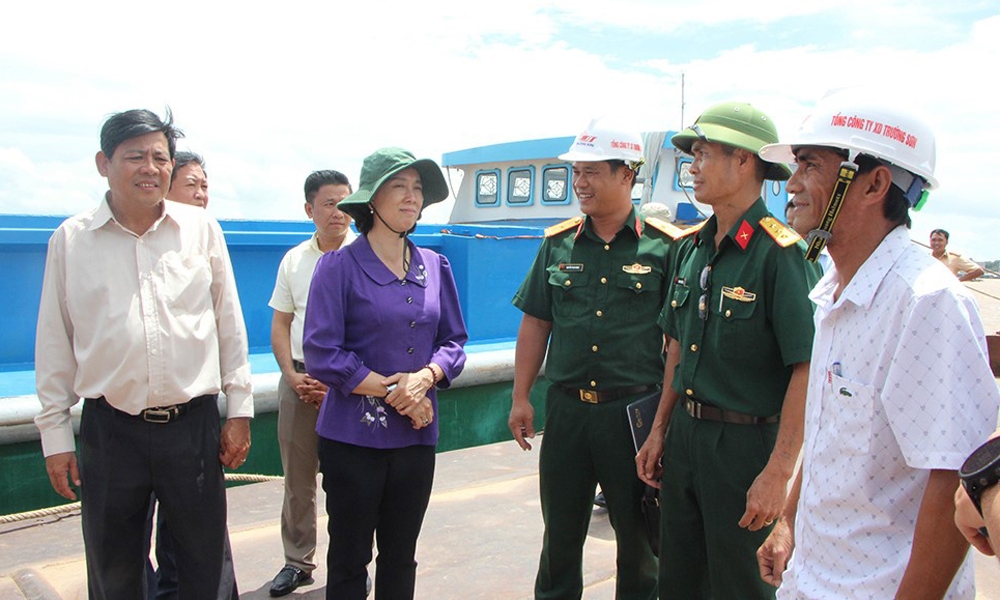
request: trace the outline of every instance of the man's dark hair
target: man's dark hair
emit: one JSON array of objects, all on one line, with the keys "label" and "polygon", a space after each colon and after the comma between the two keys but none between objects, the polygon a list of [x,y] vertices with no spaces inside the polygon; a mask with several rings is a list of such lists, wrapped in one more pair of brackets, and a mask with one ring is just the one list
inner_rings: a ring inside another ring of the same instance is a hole
[{"label": "man's dark hair", "polygon": [[609,165],[611,173],[616,173],[619,168],[624,168],[632,172],[632,182],[633,186],[635,185],[639,171],[631,169],[624,160],[618,159],[610,159],[606,161]]},{"label": "man's dark hair", "polygon": [[[883,216],[895,226],[904,225],[908,230],[913,225],[909,212],[909,202],[905,196],[904,190],[894,184],[890,184],[883,206]],[[858,175],[869,172],[880,166],[886,166],[886,163],[870,155],[861,154],[854,160],[858,166]],[[847,157],[846,151],[842,156]]]},{"label": "man's dark hair", "polygon": [[207,171],[205,167],[205,162],[202,156],[194,152],[188,151],[178,151],[174,157],[175,163],[171,176],[171,185],[175,181],[177,174],[181,169],[183,167],[191,163],[194,163],[200,166],[207,177]]},{"label": "man's dark hair", "polygon": [[170,158],[174,158],[176,146],[176,140],[184,136],[183,132],[175,127],[170,109],[166,107],[165,120],[161,120],[155,113],[144,109],[134,109],[114,114],[107,119],[102,127],[100,138],[101,151],[110,160],[118,146],[125,141],[151,133],[160,132],[164,134],[167,140]]},{"label": "man's dark hair", "polygon": [[950,235],[948,231],[941,229],[935,229],[931,231],[930,235],[931,237],[937,234],[939,234],[943,236],[946,240],[946,241],[950,240]]},{"label": "man's dark hair", "polygon": [[304,185],[305,198],[307,203],[312,204],[314,199],[321,187],[325,185],[346,185],[351,193],[353,193],[353,189],[346,175],[336,170],[319,170],[311,173],[307,178]]},{"label": "man's dark hair", "polygon": [[[883,204],[883,216],[895,226],[904,225],[909,229],[912,225],[909,209],[910,205],[906,198],[903,190],[894,184],[890,185]],[[886,162],[867,154],[860,154],[855,158],[855,162],[858,166],[858,175],[869,172],[880,166],[887,166]],[[849,158],[849,153],[845,150],[833,148],[828,148],[845,160]]]}]

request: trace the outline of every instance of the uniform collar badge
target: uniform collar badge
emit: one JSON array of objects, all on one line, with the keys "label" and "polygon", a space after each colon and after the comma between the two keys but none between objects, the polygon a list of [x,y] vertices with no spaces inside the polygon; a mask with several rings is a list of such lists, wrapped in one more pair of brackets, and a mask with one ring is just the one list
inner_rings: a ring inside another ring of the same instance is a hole
[{"label": "uniform collar badge", "polygon": [[737,244],[743,250],[745,251],[754,233],[754,229],[747,220],[743,220],[734,238]]}]

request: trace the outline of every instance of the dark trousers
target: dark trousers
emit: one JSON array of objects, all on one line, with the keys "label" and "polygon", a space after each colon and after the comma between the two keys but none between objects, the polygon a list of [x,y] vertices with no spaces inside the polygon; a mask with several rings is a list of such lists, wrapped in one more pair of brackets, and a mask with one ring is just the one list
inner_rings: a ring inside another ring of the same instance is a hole
[{"label": "dark trousers", "polygon": [[[155,570],[147,557],[146,566],[147,590],[147,600],[179,600],[177,567],[170,530],[162,510],[156,513],[156,548],[155,552],[158,566]],[[231,548],[227,531],[222,572],[218,600],[238,600],[239,594],[236,582]],[[152,538],[154,514],[156,504],[155,493],[151,497],[144,538],[146,542],[144,554],[148,556]]]},{"label": "dark trousers", "polygon": [[416,544],[431,493],[435,463],[435,448],[431,446],[412,446],[395,449],[375,449],[337,442],[319,437],[318,450],[328,516],[329,548],[327,558],[328,577],[326,597],[331,600],[363,600],[366,596],[367,565],[371,562],[373,535],[377,545],[375,600],[408,600],[414,597],[416,563],[415,556]]},{"label": "dark trousers", "polygon": [[[156,517],[156,548],[157,568],[154,570],[151,562],[147,559],[146,573],[147,581],[147,600],[177,600],[177,573],[172,541],[169,532],[169,527],[160,510]],[[146,525],[145,539],[152,541],[153,526],[156,501],[155,494],[151,495]],[[145,552],[147,556],[151,544],[147,544]]]},{"label": "dark trousers", "polygon": [[218,459],[220,424],[215,395],[192,400],[191,408],[179,419],[167,424],[149,423],[113,409],[102,399],[85,401],[80,432],[81,511],[90,598],[97,600],[130,600],[145,597],[147,588],[145,565],[148,555],[148,537],[145,526],[149,510],[151,494],[155,493],[165,518],[169,523],[178,572],[178,598],[214,600],[220,596],[220,586],[234,585],[234,581],[224,582],[222,577],[226,534],[226,497],[222,466]]},{"label": "dark trousers", "polygon": [[542,514],[545,527],[541,557],[535,584],[535,599],[579,599],[583,590],[582,564],[584,547],[590,522],[596,485],[600,484],[606,499],[610,522],[615,531],[617,550],[616,599],[621,600],[653,600],[657,593],[657,561],[650,546],[641,509],[641,498],[645,487],[636,474],[634,446],[627,419],[626,407],[635,397],[599,404],[585,403],[553,384],[547,394],[545,427],[539,462],[539,479]]},{"label": "dark trousers", "polygon": [[738,522],[745,512],[747,491],[768,460],[775,442],[779,424],[745,425],[693,419],[679,403],[672,416],[664,447],[663,460],[664,475],[661,484],[661,537],[659,586],[662,597],[698,600],[733,598],[766,600],[775,598],[776,589],[761,580],[755,552],[770,533],[773,525],[754,532],[739,527]]}]

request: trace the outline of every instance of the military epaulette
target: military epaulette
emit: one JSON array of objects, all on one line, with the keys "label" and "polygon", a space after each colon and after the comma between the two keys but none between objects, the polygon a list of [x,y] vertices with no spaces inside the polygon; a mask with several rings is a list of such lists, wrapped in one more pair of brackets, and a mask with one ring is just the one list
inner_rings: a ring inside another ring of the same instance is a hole
[{"label": "military epaulette", "polygon": [[798,242],[802,239],[795,231],[771,216],[767,216],[758,221],[761,226],[777,243],[781,247],[788,247]]},{"label": "military epaulette", "polygon": [[583,218],[579,216],[577,216],[549,227],[545,229],[544,233],[546,238],[556,235],[578,226],[582,222]]},{"label": "military epaulette", "polygon": [[682,236],[685,231],[661,219],[654,217],[646,217],[644,221],[645,224],[667,235],[675,240]]},{"label": "military epaulette", "polygon": [[677,239],[683,238],[692,235],[696,233],[702,229],[707,222],[707,220],[703,220],[697,224],[685,229],[681,230],[681,234]]}]

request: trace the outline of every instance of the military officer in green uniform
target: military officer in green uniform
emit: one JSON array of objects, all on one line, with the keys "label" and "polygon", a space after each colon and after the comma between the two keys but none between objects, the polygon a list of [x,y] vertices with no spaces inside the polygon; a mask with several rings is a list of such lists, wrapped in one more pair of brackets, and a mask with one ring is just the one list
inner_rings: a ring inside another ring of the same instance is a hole
[{"label": "military officer in green uniform", "polygon": [[694,156],[691,168],[696,200],[711,205],[715,214],[699,227],[687,230],[675,248],[673,283],[659,320],[668,339],[665,390],[647,441],[635,459],[640,477],[654,486],[661,474],[661,537],[659,587],[662,598],[774,598],[775,589],[761,581],[755,555],[781,509],[802,441],[805,393],[813,334],[812,307],[807,294],[821,273],[803,257],[805,246],[797,234],[769,214],[760,196],[763,180],[787,180],[790,170],[758,159],[760,146],[777,141],[776,128],[766,115],[746,103],[726,103],[710,107],[692,126],[671,138],[676,147]]},{"label": "military officer in green uniform", "polygon": [[545,431],[539,466],[541,504],[545,530],[534,594],[537,599],[569,599],[582,597],[582,555],[591,516],[595,485],[600,483],[617,539],[617,568],[616,597],[620,600],[656,599],[657,563],[646,534],[640,502],[644,486],[634,473],[634,449],[626,413],[626,404],[657,389],[663,374],[663,335],[656,322],[669,286],[668,251],[679,229],[659,219],[640,217],[630,198],[636,172],[643,160],[641,136],[616,129],[607,120],[594,120],[560,159],[573,162],[573,188],[584,214],[548,229],[535,261],[512,302],[524,313],[516,345],[513,402],[508,425],[521,449],[531,450],[534,414],[528,397],[547,352],[546,377],[552,382],[546,398]]}]

